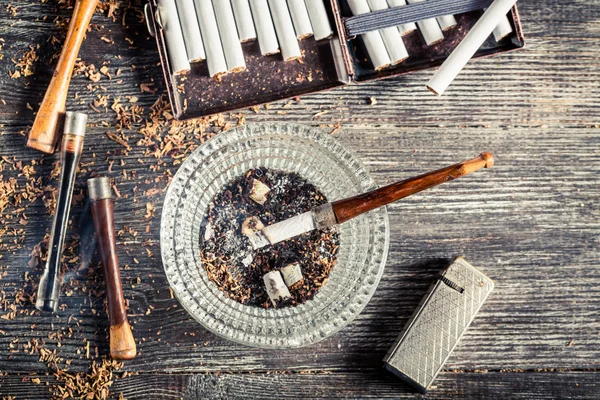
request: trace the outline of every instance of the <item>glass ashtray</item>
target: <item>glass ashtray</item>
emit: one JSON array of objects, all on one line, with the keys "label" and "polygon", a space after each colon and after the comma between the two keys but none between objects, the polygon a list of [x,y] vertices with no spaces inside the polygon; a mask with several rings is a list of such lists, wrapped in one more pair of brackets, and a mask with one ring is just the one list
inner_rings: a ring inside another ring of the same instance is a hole
[{"label": "glass ashtray", "polygon": [[226,185],[251,169],[262,167],[298,174],[314,185],[332,201],[352,196],[375,188],[374,181],[359,160],[350,153],[329,135],[317,129],[295,124],[279,123],[266,123],[239,127],[213,137],[190,155],[173,178],[166,195],[161,220],[161,250],[164,269],[172,290],[186,310],[208,330],[221,337],[246,345],[265,348],[289,348],[307,346],[334,334],[347,325],[363,310],[374,293],[384,269],[389,245],[389,223],[385,206],[339,225],[340,246],[337,263],[333,268],[327,281],[312,299],[301,305],[276,309],[266,309],[241,304],[229,298],[210,280],[201,262],[200,235],[209,204]]}]

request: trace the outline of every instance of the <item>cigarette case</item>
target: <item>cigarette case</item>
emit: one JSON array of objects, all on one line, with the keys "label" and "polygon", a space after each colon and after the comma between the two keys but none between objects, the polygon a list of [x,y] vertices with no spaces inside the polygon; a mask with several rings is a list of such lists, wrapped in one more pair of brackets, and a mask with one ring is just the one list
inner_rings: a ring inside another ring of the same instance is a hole
[{"label": "cigarette case", "polygon": [[425,393],[436,377],[455,347],[494,287],[494,282],[461,257],[457,257],[449,267],[440,273],[438,279],[432,286],[384,359],[384,368],[407,382],[421,392]]},{"label": "cigarette case", "polygon": [[[358,37],[348,35],[346,21],[353,16],[346,0],[324,0],[335,35],[333,39],[317,41],[312,37],[301,40],[299,44],[303,56],[301,61],[283,61],[280,55],[262,56],[257,41],[242,43],[247,70],[240,72],[227,74],[218,79],[209,77],[206,61],[191,64],[191,71],[184,75],[174,75],[169,62],[160,16],[157,12],[157,0],[149,0],[145,12],[149,31],[156,39],[169,97],[175,118],[180,119],[196,118],[250,107],[288,98],[292,98],[337,87],[406,74],[415,71],[439,66],[464,37],[482,14],[483,10],[470,11],[456,15],[457,26],[444,31],[444,40],[432,46],[426,46],[420,32],[416,31],[402,37],[410,56],[407,60],[390,68],[375,70],[368,59],[364,44]],[[513,30],[512,34],[498,42],[490,36],[474,57],[482,57],[519,49],[525,45],[518,12],[515,5],[509,17]],[[428,0],[442,2],[452,8],[453,0]],[[471,0],[483,4],[486,0]]]}]

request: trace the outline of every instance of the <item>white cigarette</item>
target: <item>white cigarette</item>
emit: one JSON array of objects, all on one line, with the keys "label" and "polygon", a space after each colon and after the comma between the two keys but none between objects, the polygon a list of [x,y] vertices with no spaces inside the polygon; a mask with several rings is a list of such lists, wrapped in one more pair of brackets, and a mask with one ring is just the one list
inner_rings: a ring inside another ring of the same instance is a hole
[{"label": "white cigarette", "polygon": [[511,34],[513,31],[511,24],[507,16],[504,16],[500,21],[498,25],[494,30],[493,33],[494,37],[497,42],[500,41]]},{"label": "white cigarette", "polygon": [[[410,33],[416,30],[417,28],[416,24],[414,23],[408,23],[406,24],[400,25],[399,24],[398,29],[402,35],[405,35]],[[387,0],[389,7],[393,8],[394,7],[398,7],[407,5],[406,0]]]},{"label": "white cigarette", "polygon": [[271,244],[274,244],[316,229],[312,211],[307,212],[279,222],[265,227],[262,231],[262,233]]},{"label": "white cigarette", "polygon": [[[407,59],[409,55],[405,46],[401,35],[399,31],[396,27],[390,27],[379,30],[380,32],[392,64],[397,64]],[[366,0],[371,11],[375,11],[388,9],[389,7],[386,0]]]},{"label": "white cigarette", "polygon": [[[430,46],[435,44],[443,40],[444,36],[442,31],[438,23],[434,18],[431,18],[416,22],[427,45]],[[425,0],[407,0],[409,4],[413,4],[418,3]]]},{"label": "white cigarette", "polygon": [[252,18],[249,2],[248,0],[231,0],[232,5],[236,23],[238,34],[242,43],[254,40],[257,38],[256,32]]},{"label": "white cigarette", "polygon": [[457,25],[457,21],[453,15],[444,15],[446,16],[441,16],[436,18],[440,27],[443,31],[445,31]]},{"label": "white cigarette", "polygon": [[188,59],[191,62],[198,62],[203,60],[206,58],[201,34],[197,18],[196,18],[194,2],[193,0],[175,0],[180,21],[184,40]]},{"label": "white cigarette", "polygon": [[281,273],[278,271],[271,271],[263,276],[263,279],[267,293],[273,305],[277,306],[278,302],[288,299],[292,296],[291,295],[288,289],[283,280]]},{"label": "white cigarette", "polygon": [[456,48],[445,61],[437,72],[436,72],[427,85],[428,89],[436,94],[441,95],[460,72],[481,46],[499,23],[506,15],[518,0],[495,0],[485,12]]},{"label": "white cigarette", "polygon": [[218,28],[214,12],[213,5],[211,0],[195,0],[196,12],[204,44],[208,69],[211,77],[219,76],[227,73],[227,66],[220,38],[218,32]]},{"label": "white cigarette", "polygon": [[164,34],[171,71],[174,75],[186,74],[191,69],[187,54],[183,35],[176,7],[175,0],[158,0],[157,9],[160,16],[160,20]]},{"label": "white cigarette", "polygon": [[[390,58],[381,35],[379,31],[371,31],[360,35],[365,45],[367,52],[374,67],[377,70],[383,69],[391,64]],[[370,9],[366,1],[367,0],[347,0],[351,10],[354,15],[369,13]]]},{"label": "white cigarette", "polygon": [[306,6],[306,5],[304,0],[287,0],[289,10],[293,23],[297,38],[302,39],[307,38],[313,35],[313,30]]},{"label": "white cigarette", "polygon": [[307,9],[313,29],[314,35],[314,39],[318,41],[331,38],[333,36],[333,32],[323,0],[305,0]]},{"label": "white cigarette", "polygon": [[300,59],[301,55],[300,49],[286,1],[282,0],[268,0],[269,7],[275,28],[283,59],[286,61]]},{"label": "white cigarette", "polygon": [[251,9],[257,33],[260,50],[262,55],[270,55],[279,53],[279,46],[267,0],[250,0]]},{"label": "white cigarette", "polygon": [[246,69],[243,51],[237,31],[234,15],[230,0],[212,0],[220,38],[225,56],[228,72],[238,72]]}]

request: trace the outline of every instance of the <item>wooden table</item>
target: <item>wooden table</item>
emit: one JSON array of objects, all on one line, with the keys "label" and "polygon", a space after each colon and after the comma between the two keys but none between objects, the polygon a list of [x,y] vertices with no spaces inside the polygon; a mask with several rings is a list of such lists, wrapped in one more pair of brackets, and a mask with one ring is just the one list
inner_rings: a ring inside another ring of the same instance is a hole
[{"label": "wooden table", "polygon": [[[153,104],[164,92],[156,48],[140,19],[141,4],[123,2],[114,20],[98,13],[81,51],[82,61],[99,69],[105,64],[112,79],[102,74],[99,82],[92,82],[82,71],[74,77],[68,100],[69,109],[89,112],[91,122],[76,190],[71,243],[87,215],[82,195],[86,179],[93,171],[117,178],[117,213],[122,276],[140,354],[119,371],[110,393],[134,399],[166,398],[299,397],[414,397],[412,389],[380,371],[381,360],[439,270],[460,253],[495,280],[496,289],[449,360],[428,398],[597,398],[600,388],[600,217],[600,1],[531,0],[520,4],[528,47],[521,51],[470,63],[443,98],[434,97],[423,88],[432,71],[302,97],[301,101],[278,102],[257,112],[242,110],[247,122],[290,121],[332,129],[339,122],[335,137],[358,155],[381,185],[490,151],[497,155],[495,167],[390,206],[391,246],[386,269],[377,292],[362,314],[338,334],[307,349],[282,351],[252,349],[220,339],[198,325],[171,295],[160,260],[159,230],[163,191],[182,159],[172,151],[160,159],[146,152],[165,145],[171,137],[162,129],[152,145],[136,146]],[[68,280],[60,297],[67,308],[53,317],[35,311],[31,300],[41,269],[28,255],[52,225],[44,199],[50,204],[57,177],[50,177],[56,158],[24,147],[25,137],[53,70],[51,55],[59,51],[65,31],[55,24],[70,16],[70,10],[56,8],[57,1],[12,0],[0,10],[0,184],[14,180],[8,191],[25,192],[27,184],[38,192],[16,204],[14,192],[0,216],[0,368],[0,395],[26,399],[46,398],[57,381],[39,355],[42,347],[70,361],[70,372],[88,372],[93,360],[107,355],[107,319],[103,304],[103,284],[96,254],[90,267],[81,266],[77,251],[67,253]],[[105,132],[117,132],[113,102],[143,106],[142,116],[123,131],[132,150],[110,139]],[[193,146],[219,129],[213,120],[184,139]],[[31,63],[32,76],[16,65],[32,45],[38,58]],[[237,122],[240,115],[229,114],[216,123]],[[18,79],[8,77],[16,70],[23,71]],[[123,370],[135,373],[123,379]]]}]

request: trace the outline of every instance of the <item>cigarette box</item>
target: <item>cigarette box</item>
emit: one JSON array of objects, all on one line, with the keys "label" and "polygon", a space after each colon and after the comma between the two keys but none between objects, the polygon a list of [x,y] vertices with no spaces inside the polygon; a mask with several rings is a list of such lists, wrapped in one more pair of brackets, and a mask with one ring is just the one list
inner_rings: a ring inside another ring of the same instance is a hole
[{"label": "cigarette box", "polygon": [[[196,118],[218,113],[227,112],[284,99],[291,98],[350,84],[354,84],[406,74],[413,71],[437,67],[445,60],[483,13],[483,9],[456,14],[457,25],[444,32],[444,40],[432,46],[426,45],[420,32],[415,31],[402,37],[410,57],[403,62],[385,69],[375,70],[369,60],[363,43],[359,37],[349,35],[347,23],[353,16],[346,0],[324,0],[335,35],[333,39],[316,41],[313,36],[299,41],[302,57],[301,61],[283,61],[281,54],[262,56],[257,40],[242,44],[247,69],[242,72],[230,73],[216,79],[209,76],[206,61],[192,63],[190,72],[184,75],[174,75],[169,61],[163,28],[157,9],[157,0],[150,0],[145,9],[149,32],[156,38],[169,98],[176,119]],[[491,35],[474,57],[483,57],[518,49],[524,47],[524,38],[516,5],[509,16],[512,34],[497,42]],[[470,1],[484,7],[492,1],[478,0],[427,0],[450,7],[446,10],[438,10],[439,16],[452,13],[452,8]]]},{"label": "cigarette box", "polygon": [[384,368],[402,379],[421,392],[425,393],[432,383],[495,286],[493,281],[470,264],[462,257],[457,257],[449,267],[440,273],[438,279],[432,286],[384,359]]}]

